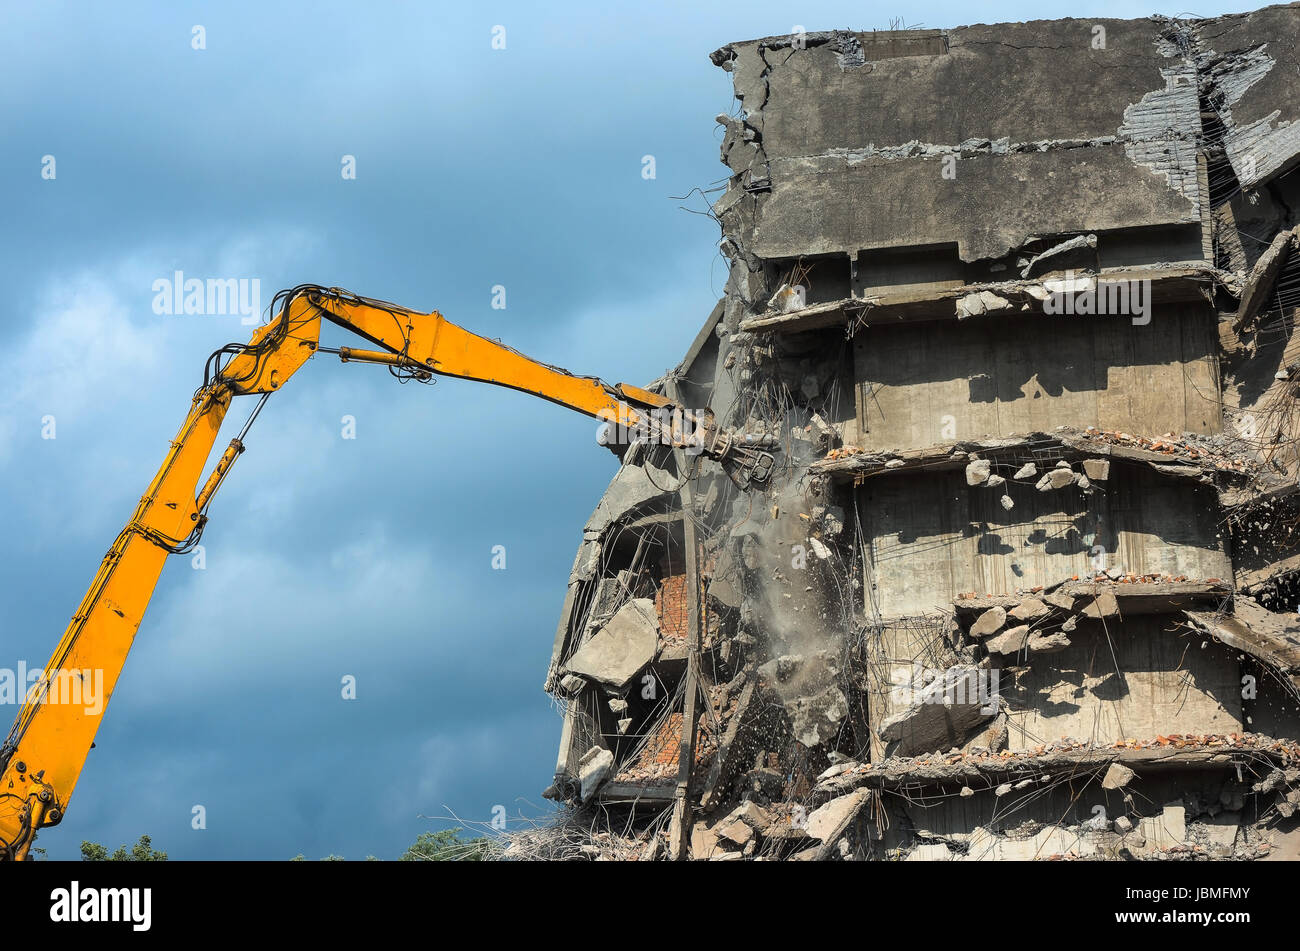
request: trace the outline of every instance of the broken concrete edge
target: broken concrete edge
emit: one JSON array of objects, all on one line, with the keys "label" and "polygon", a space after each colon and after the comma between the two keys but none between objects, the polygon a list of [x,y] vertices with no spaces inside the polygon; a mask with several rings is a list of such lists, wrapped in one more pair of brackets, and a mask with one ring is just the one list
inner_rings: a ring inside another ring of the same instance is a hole
[{"label": "broken concrete edge", "polygon": [[1300,483],[1293,478],[1289,478],[1267,487],[1256,485],[1230,485],[1219,488],[1219,499],[1227,517],[1231,519],[1241,518],[1255,508],[1293,497],[1300,493]]},{"label": "broken concrete edge", "polygon": [[1144,609],[1123,608],[1131,613],[1168,613],[1179,609],[1172,606],[1187,601],[1203,601],[1219,603],[1233,594],[1233,584],[1221,579],[1182,581],[1123,582],[1107,577],[1103,579],[1067,579],[1029,589],[1023,592],[956,597],[952,602],[954,611],[966,615],[980,613],[992,609],[1011,609],[1029,599],[1039,599],[1058,592],[1075,603],[1061,610],[1082,613],[1083,608],[1105,593],[1113,596],[1122,606],[1125,601],[1154,601]]},{"label": "broken concrete edge", "polygon": [[1171,735],[1128,744],[1100,745],[1058,742],[1033,750],[992,754],[931,754],[914,757],[895,757],[876,763],[860,764],[814,787],[811,802],[821,804],[863,787],[900,790],[918,782],[937,785],[953,785],[975,782],[990,791],[1008,779],[1019,780],[1067,768],[1082,781],[1087,773],[1100,778],[1112,763],[1120,763],[1140,776],[1159,771],[1204,767],[1233,767],[1238,764],[1294,765],[1300,761],[1300,743],[1246,733],[1196,736]]},{"label": "broken concrete edge", "polygon": [[1300,624],[1291,616],[1269,611],[1258,604],[1239,598],[1233,603],[1231,614],[1224,610],[1212,612],[1200,611],[1185,611],[1184,616],[1193,628],[1216,638],[1229,646],[1252,656],[1262,663],[1272,668],[1292,686],[1294,696],[1300,700]]},{"label": "broken concrete edge", "polygon": [[[1164,184],[1193,207],[1180,218],[1172,201],[1155,216],[1160,223],[1197,222],[1207,261],[1213,259],[1207,231],[1212,200],[1205,162],[1212,151],[1245,188],[1258,189],[1300,163],[1300,126],[1277,79],[1294,65],[1294,54],[1275,37],[1294,33],[1294,5],[1271,7],[1241,15],[1179,19],[1161,18],[1088,21],[1096,28],[1114,30],[1114,40],[1101,59],[1117,59],[1115,72],[1124,78],[1102,88],[1099,99],[1129,103],[1120,118],[1115,108],[1059,110],[1060,121],[1043,120],[1057,138],[1011,143],[1036,131],[1035,124],[978,112],[963,125],[993,136],[1011,126],[1012,135],[997,139],[973,137],[959,144],[946,124],[932,118],[938,142],[901,142],[918,126],[860,119],[843,133],[809,141],[807,133],[784,135],[780,122],[769,121],[769,99],[795,85],[815,85],[824,73],[842,72],[861,85],[878,71],[891,78],[890,62],[901,57],[924,57],[914,82],[932,82],[925,60],[947,59],[950,70],[939,74],[950,83],[954,74],[1006,66],[1006,58],[1034,69],[1036,49],[1070,49],[1067,38],[1077,21],[1046,20],[919,31],[793,31],[790,35],[728,44],[713,53],[712,62],[733,73],[735,97],[745,105],[741,117],[725,119],[729,129],[722,157],[733,173],[733,187],[718,203],[721,215],[735,206],[733,194],[750,195],[781,188],[774,166],[835,155],[845,162],[875,154],[924,159],[948,152],[967,158],[983,154],[1006,155],[1019,150],[1065,153],[1087,146],[1121,148],[1133,166],[1164,178]],[[996,256],[997,248],[1022,249],[1027,241],[1089,230],[1086,223],[1058,213],[1060,227],[1052,228],[1050,215],[1027,231],[969,214],[981,228],[953,226],[959,235],[927,235],[913,244],[926,247],[956,237],[965,262]],[[1147,183],[1139,174],[1114,185],[1140,194]],[[901,241],[849,236],[867,247],[902,246]],[[740,257],[750,260],[754,249],[742,250],[734,228],[724,228]],[[1151,87],[1127,80],[1139,67],[1153,74]],[[1081,65],[1098,65],[1098,59],[1080,44]],[[1218,117],[1209,129],[1201,112],[1209,106]],[[1030,42],[1028,38],[1058,37],[1060,44]],[[812,117],[812,125],[836,129],[839,125]],[[984,49],[997,42],[996,59]],[[821,241],[818,251],[836,250]]]},{"label": "broken concrete edge", "polygon": [[660,627],[653,600],[645,598],[634,598],[627,601],[564,661],[561,669],[566,673],[580,676],[591,682],[615,689],[623,688],[655,659],[659,645]]},{"label": "broken concrete edge", "polygon": [[560,677],[560,668],[568,650],[572,624],[572,617],[581,585],[581,581],[576,577],[581,566],[588,557],[585,541],[576,553],[554,638],[551,656],[543,686],[544,693],[555,694]]},{"label": "broken concrete edge", "polygon": [[[974,732],[985,727],[1003,709],[1000,697],[987,692],[988,676],[985,670],[973,664],[960,664],[941,671],[931,680],[911,674],[906,684],[895,683],[895,688],[903,687],[909,695],[901,706],[878,723],[877,732],[880,740],[885,742],[887,755],[908,756],[946,747],[957,741],[965,742]],[[835,775],[845,770],[837,765],[822,776]]]},{"label": "broken concrete edge", "polygon": [[[914,42],[928,40],[947,40],[947,31],[943,29],[902,29],[904,30],[856,31],[841,30],[801,31],[798,35],[798,41],[802,44],[801,48],[811,48],[836,42],[843,42],[849,37],[861,38],[868,36],[886,38],[891,41]],[[741,48],[748,48],[780,50],[793,48],[796,40],[795,34],[769,36],[727,44],[713,51],[709,56],[714,65],[726,69],[728,64],[735,59]]]},{"label": "broken concrete edge", "polygon": [[788,312],[770,312],[744,318],[739,325],[741,333],[795,333],[841,325],[867,326],[914,320],[965,320],[960,303],[972,295],[992,295],[1005,303],[986,308],[982,313],[1011,315],[1031,313],[1052,317],[1043,311],[1043,303],[1068,280],[1080,290],[1086,290],[1088,282],[1101,285],[1151,281],[1152,305],[1206,300],[1217,287],[1235,288],[1240,282],[1236,276],[1204,264],[1176,263],[1163,268],[1113,268],[1094,274],[1059,275],[1047,274],[1033,280],[968,284],[960,286],[926,285],[916,289],[815,304]]},{"label": "broken concrete edge", "polygon": [[1279,582],[1291,578],[1300,572],[1300,553],[1282,558],[1259,569],[1238,572],[1236,577],[1239,593],[1253,596],[1267,590]]},{"label": "broken concrete edge", "polygon": [[578,778],[580,785],[579,797],[582,802],[589,801],[612,775],[614,760],[614,752],[597,745],[590,748],[581,758],[578,765]]},{"label": "broken concrete edge", "polygon": [[1204,476],[1221,476],[1241,482],[1260,475],[1261,465],[1255,459],[1221,457],[1177,437],[1129,437],[1136,440],[1171,449],[1170,454],[1109,442],[1104,437],[1108,435],[1089,428],[1060,427],[1050,432],[1036,432],[993,438],[947,442],[913,450],[857,450],[853,447],[836,450],[831,458],[816,461],[808,467],[811,472],[844,479],[884,474],[895,475],[914,469],[933,471],[963,468],[976,459],[997,461],[1005,457],[1015,457],[1031,450],[1039,454],[1048,449],[1058,450],[1061,460],[1086,462],[1089,458],[1108,458],[1124,463],[1144,464],[1162,475],[1199,480]]},{"label": "broken concrete edge", "polygon": [[1272,294],[1278,275],[1290,256],[1300,250],[1300,225],[1294,229],[1277,234],[1269,246],[1256,262],[1246,281],[1238,310],[1232,322],[1233,331],[1240,334],[1252,321],[1264,303]]}]

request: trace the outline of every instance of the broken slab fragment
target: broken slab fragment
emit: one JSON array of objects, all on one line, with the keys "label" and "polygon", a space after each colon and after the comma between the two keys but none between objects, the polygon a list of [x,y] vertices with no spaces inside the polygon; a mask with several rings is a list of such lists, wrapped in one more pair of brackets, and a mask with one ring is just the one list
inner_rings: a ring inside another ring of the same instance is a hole
[{"label": "broken slab fragment", "polygon": [[580,692],[586,685],[586,681],[582,678],[572,674],[566,674],[559,680],[559,691],[564,694],[569,695],[574,695]]},{"label": "broken slab fragment", "polygon": [[993,635],[1003,627],[1007,618],[1007,612],[1003,607],[995,606],[982,613],[971,626],[969,633],[972,638],[983,638]]},{"label": "broken slab fragment", "polygon": [[806,746],[817,746],[834,739],[849,711],[847,698],[836,686],[830,686],[814,696],[801,698],[786,706],[794,709],[792,729],[795,739]]},{"label": "broken slab fragment", "polygon": [[609,621],[616,612],[625,596],[630,582],[630,573],[624,570],[615,575],[601,578],[597,581],[595,593],[591,602],[581,636],[578,641],[579,644],[585,643],[598,628]]},{"label": "broken slab fragment", "polygon": [[1095,482],[1100,481],[1106,481],[1109,475],[1110,463],[1108,459],[1085,459],[1082,464],[1087,478]]},{"label": "broken slab fragment", "polygon": [[609,526],[629,512],[642,507],[653,500],[673,498],[673,494],[662,487],[673,485],[676,477],[673,472],[658,467],[648,460],[637,458],[635,445],[628,452],[586,525],[584,532],[598,538]]},{"label": "broken slab fragment", "polygon": [[1278,275],[1286,261],[1300,245],[1300,226],[1294,229],[1277,234],[1270,245],[1256,262],[1250,274],[1233,322],[1233,332],[1241,332],[1272,294]]},{"label": "broken slab fragment", "polygon": [[749,843],[754,837],[754,828],[742,820],[728,818],[720,822],[711,830],[717,837],[733,844],[738,847],[742,847]]},{"label": "broken slab fragment", "polygon": [[1041,601],[1036,598],[1027,598],[1007,612],[1008,617],[1021,621],[1031,621],[1044,616],[1049,613],[1048,607]]},{"label": "broken slab fragment", "polygon": [[579,760],[580,799],[587,802],[609,778],[613,771],[614,756],[612,752],[599,746],[593,746]]},{"label": "broken slab fragment", "polygon": [[772,821],[772,816],[768,811],[752,801],[747,800],[730,812],[724,821],[743,821],[756,831],[760,831],[766,828]]},{"label": "broken slab fragment", "polygon": [[1137,832],[1146,842],[1146,851],[1162,850],[1182,845],[1186,837],[1186,808],[1181,805],[1165,805],[1160,815],[1140,819]]},{"label": "broken slab fragment", "polygon": [[1077,480],[1076,474],[1070,468],[1055,468],[1045,475],[1036,487],[1045,492],[1044,482],[1052,489],[1061,489],[1074,484]]},{"label": "broken slab fragment", "polygon": [[847,795],[836,798],[819,807],[807,816],[806,829],[808,835],[829,845],[843,835],[867,799],[867,790],[859,789]]},{"label": "broken slab fragment", "polygon": [[690,839],[691,858],[695,860],[710,859],[727,851],[720,844],[718,835],[708,828],[704,822],[697,822],[692,828]]},{"label": "broken slab fragment", "polygon": [[1119,614],[1119,607],[1115,594],[1109,591],[1103,591],[1086,604],[1082,612],[1085,617],[1094,618],[1104,618],[1113,617]]},{"label": "broken slab fragment", "polygon": [[1063,589],[1058,589],[1047,596],[1044,600],[1048,604],[1066,611],[1072,611],[1074,608],[1075,598],[1074,594]]},{"label": "broken slab fragment", "polygon": [[1029,625],[1020,625],[1009,629],[985,641],[985,646],[990,654],[1013,654],[1024,648],[1029,640]]},{"label": "broken slab fragment", "polygon": [[1058,632],[1050,634],[1037,631],[1029,636],[1026,647],[1030,654],[1041,654],[1056,653],[1069,647],[1071,642],[1067,634]]},{"label": "broken slab fragment", "polygon": [[609,622],[571,656],[565,667],[569,672],[612,687],[623,687],[653,660],[658,642],[659,626],[653,600],[644,598],[631,600],[616,612]]},{"label": "broken slab fragment", "polygon": [[852,761],[835,764],[825,770],[816,777],[819,782],[842,774],[856,768],[857,764]]},{"label": "broken slab fragment", "polygon": [[950,748],[965,742],[967,735],[998,713],[999,699],[992,686],[996,673],[970,666],[958,666],[947,669],[927,682],[903,688],[900,699],[907,701],[907,706],[883,720],[878,733],[883,740],[897,742],[898,746],[889,754],[904,756]]},{"label": "broken slab fragment", "polygon": [[1095,251],[1098,244],[1096,234],[1076,236],[1050,248],[1032,257],[1021,271],[1021,277],[1028,279],[1034,270],[1035,266],[1046,260],[1071,252],[1085,249]]},{"label": "broken slab fragment", "polygon": [[978,316],[991,312],[1010,309],[1014,306],[1009,300],[988,290],[981,290],[966,295],[956,301],[956,315],[959,320],[974,316]]},{"label": "broken slab fragment", "polygon": [[1128,785],[1135,776],[1135,772],[1128,767],[1115,761],[1109,767],[1102,781],[1102,788],[1109,790],[1119,789]]},{"label": "broken slab fragment", "polygon": [[973,486],[985,483],[990,478],[991,464],[990,460],[974,460],[967,465],[966,470],[966,480],[968,485]]}]

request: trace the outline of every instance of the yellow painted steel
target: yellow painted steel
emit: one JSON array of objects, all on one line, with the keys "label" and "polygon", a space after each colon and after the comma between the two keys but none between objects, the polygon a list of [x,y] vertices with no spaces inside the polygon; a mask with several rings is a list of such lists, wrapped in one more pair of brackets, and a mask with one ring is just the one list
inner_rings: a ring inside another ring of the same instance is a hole
[{"label": "yellow painted steel", "polygon": [[351,329],[375,344],[437,374],[479,381],[516,389],[561,404],[585,414],[632,429],[646,425],[645,409],[669,406],[668,398],[628,384],[612,386],[595,377],[581,376],[538,362],[497,341],[481,337],[449,321],[437,311],[422,313],[324,288],[311,296],[329,320]]},{"label": "yellow painted steel", "polygon": [[[193,491],[231,400],[228,387],[216,387],[197,396],[161,467],[124,528],[113,543],[38,682],[19,711],[12,735],[14,746],[0,778],[0,845],[10,858],[25,858],[35,826],[55,824],[63,814],[169,551],[192,533],[199,518]],[[68,701],[75,698],[46,696],[61,671],[87,673],[102,686],[102,701],[92,707]]]},{"label": "yellow painted steel", "polygon": [[[667,406],[667,399],[637,387],[613,386],[534,361],[510,348],[457,327],[436,311],[424,314],[309,284],[289,292],[280,313],[254,333],[248,345],[226,348],[228,362],[196,392],[191,407],[152,482],[106,556],[38,682],[29,693],[0,752],[0,858],[26,858],[36,829],[56,824],[66,810],[103,715],[168,555],[195,543],[206,521],[205,509],[243,448],[240,440],[233,440],[196,496],[203,471],[233,397],[277,391],[317,351],[322,316],[356,332],[386,352],[350,351],[354,359],[381,358],[382,362],[514,388],[626,427],[644,424],[646,410]],[[92,706],[70,701],[61,673],[102,679],[103,701]]]}]

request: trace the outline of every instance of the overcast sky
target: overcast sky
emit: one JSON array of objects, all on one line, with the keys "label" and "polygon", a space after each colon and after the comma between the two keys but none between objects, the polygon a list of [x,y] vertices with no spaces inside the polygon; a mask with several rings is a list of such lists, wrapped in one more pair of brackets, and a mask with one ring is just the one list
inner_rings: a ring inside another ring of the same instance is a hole
[{"label": "overcast sky", "polygon": [[[616,382],[648,383],[678,362],[724,287],[717,229],[696,192],[723,179],[715,114],[734,110],[729,78],[707,55],[730,40],[832,28],[940,27],[1035,18],[1231,13],[1254,5],[1229,3],[1187,12],[1179,3],[999,2],[974,8],[958,3],[518,3],[316,2],[2,4],[0,8],[1,268],[7,289],[0,411],[0,483],[6,532],[0,551],[0,667],[42,666],[180,424],[209,352],[250,334],[237,315],[157,315],[153,282],[173,276],[259,280],[264,306],[278,288],[311,281],[430,310],[542,359]],[[399,386],[383,370],[318,357],[268,403],[210,513],[202,571],[178,555],[167,565],[63,824],[39,836],[51,858],[75,858],[82,838],[114,847],[146,833],[173,858],[397,857],[424,830],[445,827],[448,815],[486,824],[499,804],[515,822],[545,815],[561,722],[541,687],[580,529],[616,467],[588,419],[514,392],[461,381]],[[506,546],[506,571],[491,568],[494,545]],[[342,699],[341,679],[355,676],[357,700]],[[233,408],[227,430],[243,424],[247,398]],[[492,308],[493,285],[505,286],[506,309]],[[207,829],[192,829],[194,806],[204,806]],[[343,439],[343,417],[355,418],[355,439]],[[41,438],[45,416],[54,417],[55,439]],[[327,345],[349,343],[331,326]]]}]

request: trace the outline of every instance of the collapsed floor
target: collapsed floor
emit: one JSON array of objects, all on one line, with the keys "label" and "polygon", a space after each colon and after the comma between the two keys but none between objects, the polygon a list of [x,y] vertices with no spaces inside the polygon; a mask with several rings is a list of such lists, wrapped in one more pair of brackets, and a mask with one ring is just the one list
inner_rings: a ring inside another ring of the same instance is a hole
[{"label": "collapsed floor", "polygon": [[553,798],[566,804],[555,823],[514,837],[510,854],[571,859],[1300,858],[1300,339],[1300,67],[1300,4],[1211,19],[1071,20],[919,31],[811,33],[731,44],[712,55],[733,76],[740,113],[721,117],[729,185],[713,206],[731,268],[727,289],[678,369],[657,386],[681,407],[711,407],[725,426],[779,437],[778,470],[766,488],[738,488],[715,463],[672,447],[636,442],[588,523],[575,561],[545,685],[565,709]]}]

